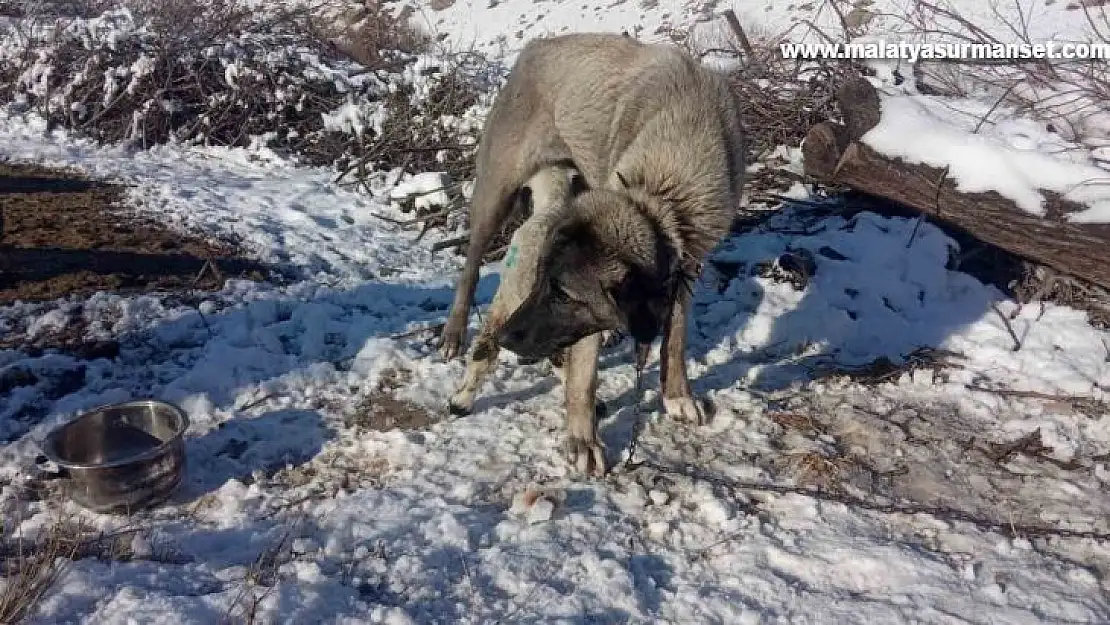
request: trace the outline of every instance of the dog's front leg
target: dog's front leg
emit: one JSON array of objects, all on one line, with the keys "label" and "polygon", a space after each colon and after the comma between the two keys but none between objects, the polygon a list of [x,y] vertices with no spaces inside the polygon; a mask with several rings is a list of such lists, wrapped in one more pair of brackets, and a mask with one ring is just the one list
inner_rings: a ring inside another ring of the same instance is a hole
[{"label": "dog's front leg", "polygon": [[471,412],[478,392],[483,382],[495,366],[500,350],[497,340],[498,333],[511,312],[507,307],[503,288],[499,288],[492,301],[483,324],[471,350],[462,382],[449,400],[449,410],[453,415],[464,416]]},{"label": "dog's front leg", "polygon": [[489,373],[494,368],[500,349],[493,336],[482,333],[476,338],[464,375],[462,382],[449,400],[449,410],[452,415],[463,416],[470,414],[473,409],[478,391]]},{"label": "dog's front leg", "polygon": [[688,290],[681,287],[677,291],[664,330],[663,343],[660,353],[661,384],[663,389],[663,404],[665,412],[671,417],[701,425],[707,422],[705,409],[694,396],[690,387],[686,365],[687,326],[692,300]]},{"label": "dog's front leg", "polygon": [[567,431],[566,450],[569,462],[581,473],[603,476],[607,469],[604,448],[598,439],[595,406],[598,376],[597,370],[601,344],[601,333],[596,333],[580,340],[567,350],[563,369]]}]

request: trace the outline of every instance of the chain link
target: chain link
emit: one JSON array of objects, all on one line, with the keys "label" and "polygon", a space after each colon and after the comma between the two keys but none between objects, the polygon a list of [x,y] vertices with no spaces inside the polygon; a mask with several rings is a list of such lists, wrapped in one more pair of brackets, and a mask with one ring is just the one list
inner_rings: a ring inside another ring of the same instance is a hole
[{"label": "chain link", "polygon": [[635,418],[629,444],[627,457],[623,466],[627,469],[632,469],[636,466],[633,459],[643,426],[644,402],[644,395],[643,374],[650,353],[651,343],[643,344],[635,341],[633,351],[635,370],[635,384],[634,395],[635,399],[633,407],[635,411]]}]

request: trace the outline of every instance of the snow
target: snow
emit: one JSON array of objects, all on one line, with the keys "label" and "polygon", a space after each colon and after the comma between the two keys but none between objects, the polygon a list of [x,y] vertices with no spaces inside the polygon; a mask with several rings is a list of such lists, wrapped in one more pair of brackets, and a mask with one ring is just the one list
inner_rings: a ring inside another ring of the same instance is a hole
[{"label": "snow", "polygon": [[425,172],[414,175],[407,175],[395,185],[390,193],[393,209],[400,210],[401,202],[411,199],[417,210],[451,206],[451,200],[447,193],[450,186],[450,178],[445,172]]},{"label": "snow", "polygon": [[883,98],[881,122],[860,140],[883,154],[948,170],[948,174],[961,191],[972,193],[995,191],[1016,203],[1022,210],[1038,216],[1046,214],[1044,191],[1052,191],[1087,208],[1068,216],[1069,220],[1080,223],[1110,223],[1110,174],[1098,167],[1091,153],[1079,145],[1066,143],[1056,134],[1029,120],[979,123],[992,112],[990,103],[966,102],[954,116],[951,108],[960,104],[917,95],[901,95]]},{"label": "snow", "polygon": [[[419,195],[426,208],[447,202],[445,174],[381,172],[368,194],[341,189],[330,170],[296,166],[265,150],[170,146],[141,151],[99,146],[45,128],[34,116],[0,114],[0,158],[82,168],[92,176],[131,183],[130,202],[173,227],[240,237],[254,258],[281,266],[292,276],[286,285],[232,281],[193,305],[169,294],[95,296],[0,307],[0,333],[29,337],[88,321],[87,336],[121,341],[119,358],[83,361],[61,354],[0,350],[0,378],[17,369],[34,373],[35,383],[0,394],[0,498],[5,531],[33,537],[58,518],[79,519],[102,531],[127,531],[130,560],[84,558],[71,563],[32,614],[29,623],[212,623],[254,612],[257,622],[312,623],[544,622],[793,623],[1105,623],[1110,621],[1110,499],[1110,418],[1065,396],[1110,400],[1110,336],[1079,311],[1052,304],[1018,307],[995,289],[948,267],[957,245],[939,229],[907,219],[790,205],[758,228],[723,241],[696,287],[689,364],[696,392],[712,400],[717,414],[704,428],[677,423],[658,413],[658,353],[648,364],[645,405],[635,405],[635,376],[627,344],[604,353],[599,392],[610,408],[599,429],[612,459],[620,456],[638,419],[645,421],[633,468],[619,466],[602,481],[572,473],[561,454],[562,392],[545,364],[521,365],[505,353],[468,418],[449,418],[445,407],[464,365],[440,359],[427,336],[409,331],[442,321],[462,262],[386,218],[396,200]],[[187,478],[170,502],[123,519],[24,494],[44,434],[88,407],[149,395],[175,402],[189,413]],[[1067,187],[1092,169],[1089,151],[1006,114],[973,134],[974,120],[992,103],[951,101],[957,113],[910,93],[886,98],[882,125],[867,140],[951,165],[960,184],[1000,189],[1037,211],[1043,188],[1091,203],[1085,219],[1104,219],[1097,189]],[[562,29],[679,26],[709,13],[696,3],[532,3],[458,2],[431,16],[455,46],[513,44],[518,27],[528,36]],[[830,368],[862,366],[884,356],[897,363],[922,346],[952,351],[951,366],[868,386],[820,376]],[[356,406],[394,384],[393,399],[430,414],[427,425],[381,431],[360,426]],[[811,255],[815,272],[805,285],[793,285],[760,268],[787,253]],[[819,9],[788,9],[736,6],[744,21],[768,29]],[[843,490],[822,495],[800,482],[808,462],[821,464]],[[1039,456],[1018,452],[993,460],[989,454],[1036,431],[1046,449]],[[356,132],[364,112],[351,104],[330,121]],[[477,293],[478,304],[488,304],[496,286],[495,267],[487,267]],[[80,388],[52,397],[54,381],[81,371]],[[1004,389],[1062,396],[1056,401],[983,390]],[[1040,29],[1067,24],[1057,4]],[[910,142],[887,123],[918,125]],[[1030,528],[1046,526],[1081,533],[1054,537]],[[779,151],[797,166],[797,148]],[[797,184],[789,197],[811,200]]]},{"label": "snow", "polygon": [[[42,144],[43,125],[36,121],[24,125],[0,112],[0,121],[6,124],[4,156],[52,165],[80,167],[91,175],[137,184],[129,190],[133,199],[159,214],[169,223],[218,235],[237,235],[260,260],[279,265],[292,264],[304,272],[327,272],[337,281],[368,278],[386,273],[407,272],[406,263],[394,263],[403,249],[406,255],[409,247],[392,226],[375,216],[381,203],[333,184],[334,172],[323,168],[294,167],[267,150],[161,147],[137,153],[123,148],[97,149],[85,140],[67,140]],[[428,262],[443,269],[449,266],[451,261],[423,252]],[[234,214],[227,214],[227,206],[235,206]]]},{"label": "snow", "polygon": [[325,129],[354,134],[359,136],[363,135],[368,125],[376,136],[381,135],[383,125],[387,119],[388,113],[380,103],[375,103],[360,105],[348,101],[337,110],[323,116]]},{"label": "snow", "polygon": [[[152,394],[177,402],[190,413],[188,482],[172,503],[143,517],[172,548],[140,545],[138,559],[130,563],[75,562],[32,622],[152,622],[169,614],[180,623],[207,623],[233,607],[254,560],[293,530],[273,587],[259,603],[260,618],[291,622],[482,621],[513,616],[522,619],[630,618],[634,620],[752,622],[822,618],[822,622],[945,622],[944,612],[972,615],[990,606],[998,622],[1100,622],[1108,609],[1098,577],[1106,543],[1085,544],[1097,564],[1083,565],[1055,556],[1051,547],[998,551],[1002,535],[946,522],[933,535],[933,549],[919,549],[916,534],[937,524],[927,518],[884,518],[799,495],[769,497],[761,510],[697,482],[621,472],[606,482],[586,482],[568,473],[558,450],[560,398],[538,366],[499,369],[472,418],[440,421],[419,432],[364,432],[344,425],[343,412],[393,368],[414,371],[412,383],[398,394],[441,413],[462,365],[440,362],[423,341],[382,338],[442,316],[451,298],[445,278],[458,270],[409,245],[382,246],[397,232],[387,223],[364,229],[337,220],[297,218],[274,199],[299,197],[311,217],[327,217],[356,198],[317,187],[307,195],[290,169],[274,179],[286,192],[220,195],[275,165],[247,164],[222,151],[197,151],[191,159],[211,158],[206,169],[190,170],[188,157],[177,160],[177,185],[195,189],[191,176],[205,175],[213,195],[194,195],[193,209],[253,214],[252,203],[270,207],[273,231],[301,232],[285,256],[308,264],[334,258],[333,275],[355,275],[337,289],[310,279],[282,289],[235,282],[211,297],[206,326],[195,311],[155,296],[96,296],[77,314],[120,319],[107,333],[133,335],[116,362],[88,362],[85,387],[55,403],[51,416],[2,452],[9,475],[16,478],[35,454],[32,440],[81,409],[134,394]],[[805,292],[760,277],[730,279],[723,294],[699,286],[693,352],[705,358],[692,368],[699,387],[723,409],[703,431],[674,425],[653,413],[642,446],[660,459],[683,458],[726,477],[769,478],[768,468],[736,459],[775,456],[772,426],[749,388],[782,388],[805,374],[788,356],[812,344],[848,363],[883,354],[895,357],[919,343],[960,349],[967,357],[948,384],[901,383],[887,391],[915,404],[957,399],[967,427],[1000,442],[1041,426],[1046,444],[1071,457],[1104,451],[1110,436],[1107,427],[1077,414],[1036,415],[1036,403],[1019,404],[1008,418],[964,390],[962,384],[983,377],[1031,390],[1085,393],[1110,381],[1100,342],[1108,338],[1073,311],[1050,306],[1039,320],[1031,309],[1013,321],[1027,342],[1013,355],[1003,323],[988,308],[999,296],[969,277],[945,269],[949,241],[925,225],[907,254],[904,245],[913,223],[864,213],[853,219],[826,218],[809,237],[758,232],[731,240],[717,255],[724,262],[771,259],[787,248],[835,249],[845,260],[818,257],[816,279]],[[1071,519],[1081,527],[1104,527],[1107,509],[1096,478],[1057,479],[1041,516]],[[157,158],[117,161],[111,150],[84,149],[81,162],[101,172],[158,176]],[[376,248],[380,265],[396,265],[402,273],[368,280],[340,259],[361,248]],[[633,374],[625,357],[603,371],[601,396],[613,400],[630,390]],[[535,485],[565,493],[565,499],[540,497],[519,517],[513,499]],[[62,322],[48,308],[12,310],[11,325]],[[611,448],[624,444],[628,403],[602,429]],[[68,358],[14,355],[8,366],[73,367]],[[4,145],[18,145],[24,134],[9,119]],[[78,147],[57,139],[49,144],[56,160]],[[108,528],[116,521],[68,508]]]}]

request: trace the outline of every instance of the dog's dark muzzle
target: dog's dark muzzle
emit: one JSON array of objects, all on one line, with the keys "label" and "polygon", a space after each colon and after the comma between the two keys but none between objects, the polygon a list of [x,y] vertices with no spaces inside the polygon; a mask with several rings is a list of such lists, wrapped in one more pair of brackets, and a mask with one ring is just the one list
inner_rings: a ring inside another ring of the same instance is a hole
[{"label": "dog's dark muzzle", "polygon": [[523,358],[545,358],[560,350],[570,346],[589,335],[611,328],[603,327],[577,305],[548,297],[538,297],[534,293],[509,318],[500,331],[498,338],[499,345]]},{"label": "dog's dark muzzle", "polygon": [[550,356],[554,353],[577,342],[578,338],[568,337],[553,337],[526,327],[506,327],[501,334],[499,341],[501,346],[522,358],[532,360],[538,360]]}]

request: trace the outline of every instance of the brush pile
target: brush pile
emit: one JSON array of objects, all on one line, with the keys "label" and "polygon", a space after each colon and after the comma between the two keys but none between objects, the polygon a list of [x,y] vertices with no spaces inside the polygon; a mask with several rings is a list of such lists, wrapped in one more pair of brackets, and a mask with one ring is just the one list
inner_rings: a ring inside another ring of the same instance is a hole
[{"label": "brush pile", "polygon": [[369,171],[402,167],[415,172],[437,167],[465,180],[478,125],[480,95],[485,91],[490,67],[469,57],[442,58],[426,54],[428,42],[404,23],[381,10],[344,16],[306,8],[255,7],[232,0],[131,0],[94,11],[22,10],[19,17],[0,21],[0,102],[13,112],[37,112],[53,128],[62,127],[100,142],[144,149],[164,143],[267,149],[305,164],[338,167],[347,180],[370,187]]}]

